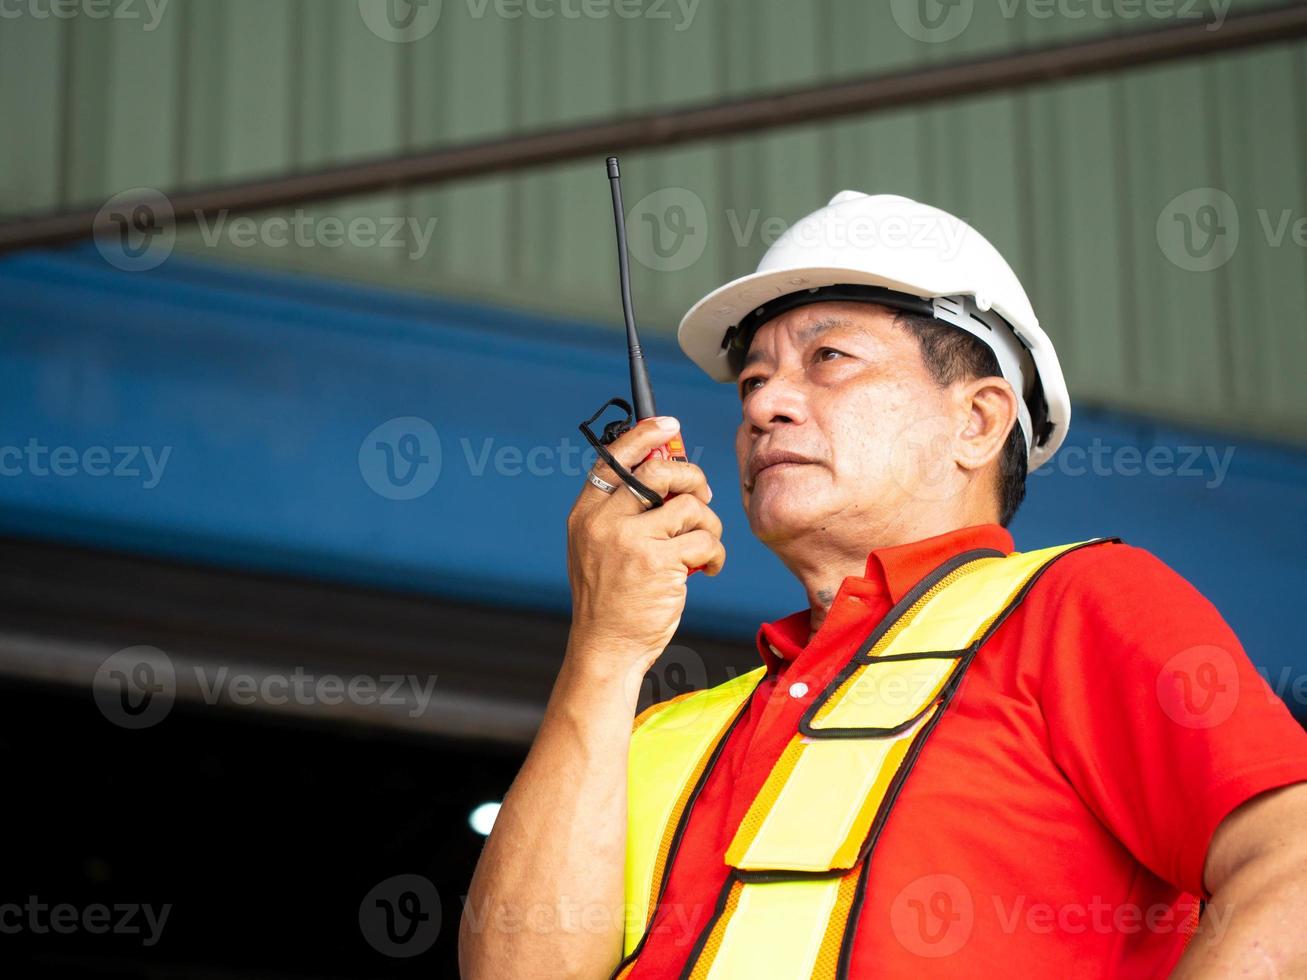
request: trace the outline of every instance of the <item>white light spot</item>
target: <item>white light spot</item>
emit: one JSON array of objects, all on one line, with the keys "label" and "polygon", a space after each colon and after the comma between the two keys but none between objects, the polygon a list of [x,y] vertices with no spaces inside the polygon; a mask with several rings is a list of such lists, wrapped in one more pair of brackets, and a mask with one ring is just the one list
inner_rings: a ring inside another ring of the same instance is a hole
[{"label": "white light spot", "polygon": [[501,806],[501,802],[487,802],[476,807],[470,814],[469,823],[472,829],[477,833],[486,836],[490,835]]}]

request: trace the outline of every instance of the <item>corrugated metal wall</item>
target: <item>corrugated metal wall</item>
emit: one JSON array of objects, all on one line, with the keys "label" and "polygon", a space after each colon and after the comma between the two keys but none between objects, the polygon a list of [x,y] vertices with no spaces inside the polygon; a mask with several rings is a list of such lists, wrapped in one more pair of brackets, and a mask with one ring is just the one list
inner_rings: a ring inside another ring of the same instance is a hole
[{"label": "corrugated metal wall", "polygon": [[[1018,269],[1062,355],[1074,396],[1084,401],[1307,443],[1307,45],[1295,44],[915,111],[630,156],[624,159],[639,311],[650,329],[669,329],[702,291],[749,270],[779,229],[844,187],[909,194],[963,214],[996,242]],[[280,171],[894,68],[1160,23],[1125,15],[1142,5],[1102,0],[962,0],[931,42],[929,30],[908,21],[916,2],[848,0],[653,0],[622,4],[573,0],[443,0],[434,30],[412,43],[395,43],[368,27],[362,0],[101,0],[112,16],[50,17],[50,0],[18,0],[0,23],[0,212],[19,213],[100,201],[133,186],[168,188]],[[305,209],[311,218],[415,218],[430,244],[413,235],[404,247],[310,245],[238,247],[227,224],[182,236],[190,251],[614,320],[616,296],[607,190],[597,161],[538,172]],[[1179,17],[1212,4],[1178,0],[1152,7]]]}]

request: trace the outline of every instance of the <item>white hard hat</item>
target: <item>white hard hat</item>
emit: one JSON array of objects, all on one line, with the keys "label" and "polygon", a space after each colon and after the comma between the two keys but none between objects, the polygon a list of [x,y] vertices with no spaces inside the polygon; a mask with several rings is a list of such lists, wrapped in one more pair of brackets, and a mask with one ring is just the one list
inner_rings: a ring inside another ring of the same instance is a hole
[{"label": "white hard hat", "polygon": [[1015,273],[992,244],[964,221],[944,211],[897,195],[871,195],[845,190],[835,196],[828,205],[796,222],[767,250],[756,271],[714,290],[694,305],[681,321],[677,337],[684,352],[716,381],[731,382],[737,377],[752,334],[761,323],[799,305],[830,300],[860,300],[930,316],[975,335],[994,351],[1002,374],[1019,396],[1019,423],[1026,440],[1028,472],[1050,459],[1067,434],[1070,420],[1069,394],[1053,345],[1043,330]]}]

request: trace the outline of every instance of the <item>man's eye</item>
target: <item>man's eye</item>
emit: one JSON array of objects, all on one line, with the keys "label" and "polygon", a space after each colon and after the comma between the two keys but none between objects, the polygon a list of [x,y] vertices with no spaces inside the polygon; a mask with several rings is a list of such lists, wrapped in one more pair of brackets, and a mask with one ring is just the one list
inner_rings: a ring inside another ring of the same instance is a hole
[{"label": "man's eye", "polygon": [[742,380],[740,384],[740,390],[742,398],[763,385],[763,379],[759,377],[753,377]]},{"label": "man's eye", "polygon": [[816,356],[817,360],[821,361],[830,360],[845,356],[842,352],[832,348],[827,347],[823,347],[818,349]]}]

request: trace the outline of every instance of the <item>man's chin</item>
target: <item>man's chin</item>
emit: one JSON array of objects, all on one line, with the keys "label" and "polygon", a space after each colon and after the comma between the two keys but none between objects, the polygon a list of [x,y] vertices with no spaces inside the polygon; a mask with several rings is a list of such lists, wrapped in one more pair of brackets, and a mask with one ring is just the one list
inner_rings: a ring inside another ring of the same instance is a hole
[{"label": "man's chin", "polygon": [[825,512],[813,498],[795,494],[767,494],[753,496],[749,502],[748,515],[751,529],[755,536],[765,543],[790,539],[811,531],[818,523]]}]

